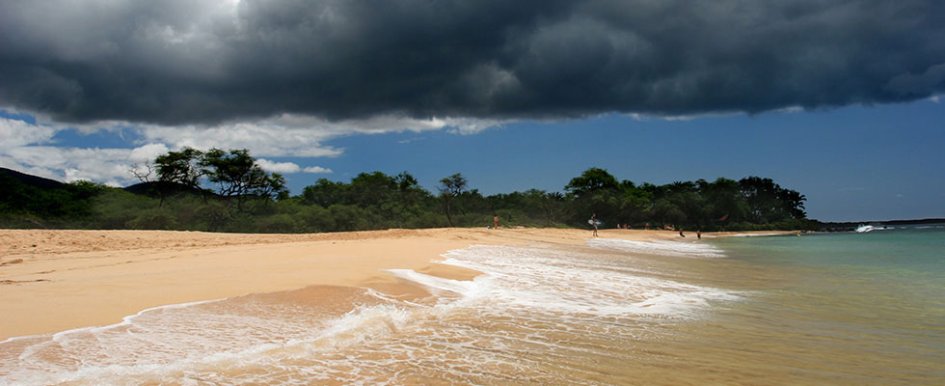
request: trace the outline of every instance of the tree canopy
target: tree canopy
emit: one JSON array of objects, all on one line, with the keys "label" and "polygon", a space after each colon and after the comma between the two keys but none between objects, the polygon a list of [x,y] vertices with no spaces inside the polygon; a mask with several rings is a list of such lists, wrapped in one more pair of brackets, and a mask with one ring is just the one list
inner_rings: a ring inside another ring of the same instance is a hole
[{"label": "tree canopy", "polygon": [[145,191],[131,187],[127,191],[84,183],[40,188],[9,182],[0,196],[0,224],[19,226],[39,222],[53,226],[117,229],[178,229],[243,232],[312,232],[395,228],[416,228],[454,226],[487,226],[497,214],[506,226],[586,227],[586,221],[594,212],[607,228],[615,226],[710,230],[727,229],[793,229],[810,227],[804,207],[806,197],[798,192],[782,187],[769,178],[751,176],[738,180],[719,178],[714,180],[678,181],[662,185],[621,180],[602,168],[590,168],[570,180],[560,192],[531,189],[520,192],[483,195],[460,172],[438,180],[437,195],[425,189],[416,178],[406,171],[393,176],[379,171],[360,173],[347,182],[320,178],[294,196],[289,195],[282,176],[262,169],[248,151],[211,149],[207,152],[186,148],[158,156],[150,167],[157,171],[157,182],[184,188],[164,190],[150,196],[138,194]]}]

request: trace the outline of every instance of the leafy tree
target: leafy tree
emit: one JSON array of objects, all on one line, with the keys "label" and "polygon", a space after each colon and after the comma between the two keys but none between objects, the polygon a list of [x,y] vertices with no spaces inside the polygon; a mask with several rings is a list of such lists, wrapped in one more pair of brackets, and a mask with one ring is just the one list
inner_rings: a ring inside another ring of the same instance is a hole
[{"label": "leafy tree", "polygon": [[740,190],[748,205],[750,220],[756,223],[765,224],[792,219],[802,219],[806,217],[804,206],[805,196],[795,191],[782,188],[770,178],[752,177],[746,177],[739,181]]},{"label": "leafy tree", "polygon": [[418,180],[406,171],[405,171],[394,177],[394,181],[397,186],[397,194],[392,203],[398,212],[399,218],[399,222],[396,226],[405,227],[410,225],[412,219],[423,217],[423,213],[426,209],[424,203],[432,198],[430,194],[420,186]]},{"label": "leafy tree", "polygon": [[677,228],[688,219],[684,211],[674,201],[667,198],[660,198],[655,201],[653,209],[653,213],[654,219],[661,224],[670,225]]},{"label": "leafy tree", "polygon": [[451,211],[451,207],[454,199],[461,196],[466,189],[467,181],[459,172],[448,177],[441,179],[439,188],[444,205],[446,216],[450,227],[453,226]]},{"label": "leafy tree", "polygon": [[615,177],[604,169],[593,167],[584,171],[581,175],[570,180],[565,189],[573,200],[575,210],[572,219],[573,223],[580,224],[592,213],[597,214],[599,219],[614,218],[620,213],[620,198],[619,191],[620,185]]},{"label": "leafy tree", "polygon": [[399,191],[404,192],[413,190],[420,189],[419,183],[417,179],[408,172],[404,171],[394,177],[394,181]]},{"label": "leafy tree", "polygon": [[748,205],[742,193],[738,182],[727,178],[718,178],[713,183],[708,183],[703,180],[699,181],[699,189],[706,203],[702,225],[722,225],[728,223],[733,223],[743,221],[749,210]]},{"label": "leafy tree", "polygon": [[[163,206],[168,195],[174,192],[191,192],[199,190],[199,181],[203,172],[199,165],[203,152],[192,148],[186,147],[180,151],[172,151],[156,157],[153,163],[147,163],[143,165],[134,165],[131,172],[141,181],[150,185],[148,190],[156,191],[160,199],[159,206]],[[157,181],[151,181],[151,176],[155,171],[157,175]]]},{"label": "leafy tree", "polygon": [[619,212],[616,219],[619,223],[628,224],[643,222],[649,213],[648,211],[651,206],[652,199],[652,195],[645,191],[637,188],[629,181],[625,181],[621,183],[619,199]]},{"label": "leafy tree", "polygon": [[[283,176],[264,172],[246,150],[211,150],[205,153],[190,148],[158,156],[153,165],[158,179],[181,189],[204,192],[200,184],[214,183],[218,194],[197,196],[184,194],[158,198],[139,188],[122,190],[84,182],[65,184],[0,168],[0,225],[10,227],[81,227],[101,229],[176,229],[241,232],[311,232],[414,227],[485,225],[497,213],[506,224],[554,226],[564,225],[581,226],[592,211],[609,222],[639,224],[645,222],[683,227],[754,229],[783,229],[812,228],[813,222],[805,220],[804,205],[806,198],[800,193],[780,186],[769,178],[747,177],[738,181],[722,178],[714,180],[680,181],[662,185],[618,180],[601,168],[590,168],[564,186],[567,194],[537,190],[485,196],[475,189],[468,189],[468,181],[458,173],[440,180],[438,197],[422,188],[415,177],[406,172],[391,177],[381,172],[360,173],[349,182],[334,182],[321,178],[296,197],[288,197]],[[243,200],[259,204],[242,208]]]},{"label": "leafy tree", "polygon": [[618,186],[617,179],[604,169],[594,167],[586,170],[579,176],[574,178],[565,186],[565,190],[572,195],[579,198],[598,191],[617,190]]},{"label": "leafy tree", "polygon": [[165,183],[178,184],[190,188],[195,189],[199,187],[199,180],[203,173],[201,166],[203,154],[201,151],[192,148],[186,147],[180,151],[172,151],[156,157],[154,163],[157,169],[159,181]]},{"label": "leafy tree", "polygon": [[199,162],[203,174],[207,176],[208,180],[218,185],[218,194],[224,197],[236,199],[238,209],[242,210],[245,199],[253,197],[272,199],[287,195],[284,177],[277,173],[267,173],[260,167],[246,149],[224,151],[214,148],[205,153]]},{"label": "leafy tree", "polygon": [[395,196],[398,191],[398,184],[395,179],[379,171],[371,173],[359,173],[351,182],[346,203],[363,207],[374,206],[379,206],[389,201]]},{"label": "leafy tree", "polygon": [[550,226],[564,220],[567,210],[567,201],[562,193],[554,192],[549,193],[541,190],[531,189],[521,193],[514,193],[507,195],[511,202],[504,206],[508,209],[517,208],[522,208],[527,216],[541,220],[540,225]]},{"label": "leafy tree", "polygon": [[304,188],[302,196],[303,202],[310,205],[318,205],[322,207],[327,208],[334,204],[341,204],[345,203],[345,199],[348,195],[348,185],[344,183],[331,181],[325,178],[321,178],[313,185],[308,186]]},{"label": "leafy tree", "polygon": [[665,224],[671,225],[675,228],[682,228],[686,226],[699,226],[704,213],[704,200],[698,189],[699,183],[688,181],[683,182],[679,181],[674,182],[660,187],[656,202],[654,205],[654,214],[657,215],[657,220]]}]

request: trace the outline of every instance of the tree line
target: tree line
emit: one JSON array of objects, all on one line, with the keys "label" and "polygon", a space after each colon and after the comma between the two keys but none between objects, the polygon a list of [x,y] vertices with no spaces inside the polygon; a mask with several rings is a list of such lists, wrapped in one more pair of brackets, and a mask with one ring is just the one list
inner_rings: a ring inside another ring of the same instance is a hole
[{"label": "tree line", "polygon": [[[602,168],[591,168],[570,180],[561,193],[535,189],[502,194],[482,195],[460,172],[440,179],[435,192],[428,191],[407,171],[392,176],[378,171],[361,173],[346,183],[320,178],[296,195],[289,195],[283,175],[264,171],[246,149],[203,151],[187,148],[159,155],[152,162],[132,168],[142,183],[121,190],[88,183],[68,184],[60,187],[64,193],[48,193],[57,189],[31,187],[13,180],[7,184],[15,194],[0,193],[0,226],[105,229],[163,229],[238,232],[325,232],[397,228],[464,227],[486,227],[497,215],[504,226],[551,227],[587,227],[587,219],[594,213],[607,227],[656,228],[717,230],[782,229],[811,229],[816,223],[806,219],[803,194],[782,187],[769,178],[747,177],[737,181],[724,178],[679,182],[662,185],[619,180]],[[63,209],[47,206],[40,210],[24,203],[31,197],[55,197]],[[43,190],[45,194],[31,194],[30,189]]]}]

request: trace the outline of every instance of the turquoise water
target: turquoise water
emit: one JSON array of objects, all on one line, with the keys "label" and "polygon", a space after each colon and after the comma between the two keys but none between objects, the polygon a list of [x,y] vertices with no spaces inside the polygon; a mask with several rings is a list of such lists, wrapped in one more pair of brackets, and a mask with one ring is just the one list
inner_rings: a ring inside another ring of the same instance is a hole
[{"label": "turquoise water", "polygon": [[809,235],[802,237],[731,238],[717,240],[715,244],[734,253],[737,258],[755,263],[814,266],[819,267],[852,269],[857,271],[878,273],[882,271],[892,274],[917,274],[923,277],[942,278],[945,273],[945,225],[903,228],[875,231],[867,233],[834,233]]},{"label": "turquoise water", "polygon": [[864,384],[945,384],[945,227],[932,226],[882,230],[866,233],[821,234],[799,237],[732,238],[714,241],[729,257],[724,275],[728,283],[751,291],[750,300],[719,313],[718,322],[726,326],[716,332],[730,339],[721,346],[730,346],[736,340],[736,350],[752,355],[729,353],[747,362],[771,361],[773,372],[781,374],[783,380],[801,383]]}]

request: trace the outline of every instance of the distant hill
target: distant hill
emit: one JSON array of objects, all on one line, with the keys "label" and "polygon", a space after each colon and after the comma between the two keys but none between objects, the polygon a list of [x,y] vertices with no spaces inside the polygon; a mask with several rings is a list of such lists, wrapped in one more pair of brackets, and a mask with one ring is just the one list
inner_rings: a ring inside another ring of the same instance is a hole
[{"label": "distant hill", "polygon": [[27,223],[31,226],[43,226],[43,222],[50,219],[78,219],[87,217],[91,212],[91,200],[103,190],[101,186],[89,183],[67,184],[49,179],[31,175],[0,167],[0,216],[9,220],[11,225],[18,223]]},{"label": "distant hill", "polygon": [[[46,190],[59,189],[68,189],[70,185],[65,183],[0,167],[0,179],[5,185],[9,187],[15,184],[22,188],[26,187]],[[170,194],[186,193],[188,192],[198,194],[204,193],[204,190],[197,188],[191,188],[181,184],[157,182],[141,182],[122,189],[130,193],[144,195],[155,195],[161,189]]]},{"label": "distant hill", "polygon": [[886,221],[878,222],[884,225],[888,225],[893,226],[900,225],[913,225],[936,224],[945,224],[945,218],[929,218],[927,219],[905,220],[898,220]]},{"label": "distant hill", "polygon": [[8,183],[15,181],[23,185],[43,189],[61,189],[67,185],[61,182],[23,173],[9,169],[0,167],[0,181]]}]

